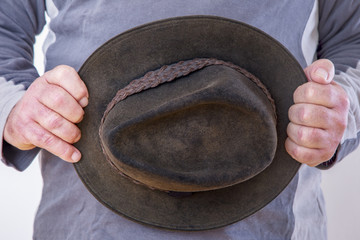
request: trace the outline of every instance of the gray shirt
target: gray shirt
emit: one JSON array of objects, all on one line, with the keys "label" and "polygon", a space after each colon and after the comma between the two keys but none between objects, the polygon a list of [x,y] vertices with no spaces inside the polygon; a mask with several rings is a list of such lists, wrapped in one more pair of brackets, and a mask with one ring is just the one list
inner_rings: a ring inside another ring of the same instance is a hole
[{"label": "gray shirt", "polygon": [[[45,24],[44,11],[51,19],[49,33],[44,48],[47,71],[60,64],[70,65],[78,70],[91,53],[112,37],[130,28],[152,21],[176,16],[193,15],[214,15],[240,20],[261,29],[278,40],[293,54],[303,68],[317,58],[328,58],[334,62],[336,67],[336,81],[344,87],[351,100],[348,126],[335,157],[337,162],[358,146],[360,127],[359,105],[360,87],[359,83],[360,71],[359,61],[360,57],[360,2],[328,0],[305,0],[301,1],[279,0],[197,0],[152,1],[134,0],[129,1],[117,0],[24,0],[20,1],[2,0],[0,7],[0,96],[0,133],[2,133],[6,119],[11,109],[38,74],[32,64],[32,47],[34,36],[40,32]],[[323,198],[320,188],[321,173],[319,169],[302,166],[297,175],[281,194],[264,208],[246,219],[223,228],[207,231],[189,232],[165,230],[137,223],[114,213],[98,202],[86,189],[76,174],[72,165],[61,160],[42,149],[40,153],[41,167],[44,184],[42,199],[36,217],[34,227],[34,239],[302,239],[326,239],[326,221]],[[19,151],[3,141],[0,145],[2,162],[23,171],[31,162],[39,150]]]}]

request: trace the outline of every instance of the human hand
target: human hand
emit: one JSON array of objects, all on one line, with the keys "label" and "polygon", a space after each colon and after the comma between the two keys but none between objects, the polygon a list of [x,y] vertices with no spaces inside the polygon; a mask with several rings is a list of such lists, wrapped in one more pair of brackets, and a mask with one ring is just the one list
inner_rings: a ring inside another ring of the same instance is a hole
[{"label": "human hand", "polygon": [[290,122],[287,129],[288,138],[285,143],[286,151],[296,160],[310,166],[316,166],[332,158],[340,142],[347,125],[347,119],[349,107],[349,102],[347,94],[342,87],[333,81],[334,75],[334,66],[332,62],[323,58],[313,63],[304,70],[309,82],[298,87],[294,93],[294,105],[289,108],[289,116]]},{"label": "human hand", "polygon": [[47,72],[32,83],[24,95],[11,111],[5,125],[4,136],[5,141],[21,150],[29,150],[38,147],[45,149],[50,152],[68,162],[76,162],[80,160],[82,154],[72,144],[78,141],[81,136],[80,130],[75,124],[80,122],[83,118],[84,112],[83,108],[88,104],[88,92],[86,87],[75,70],[69,66],[61,65]]}]

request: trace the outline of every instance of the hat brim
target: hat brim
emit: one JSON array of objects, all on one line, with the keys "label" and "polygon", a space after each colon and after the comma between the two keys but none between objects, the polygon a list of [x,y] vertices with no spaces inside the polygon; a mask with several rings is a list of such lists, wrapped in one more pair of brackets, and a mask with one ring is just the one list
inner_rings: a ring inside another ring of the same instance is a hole
[{"label": "hat brim", "polygon": [[[74,145],[82,152],[82,160],[74,165],[76,171],[87,188],[101,203],[117,213],[139,222],[170,229],[185,230],[203,230],[221,227],[239,221],[261,209],[282,192],[296,174],[300,165],[287,154],[284,144],[287,137],[286,130],[288,123],[288,109],[293,103],[293,93],[298,86],[306,82],[306,78],[302,68],[288,50],[275,40],[261,31],[244,23],[218,17],[206,16],[190,16],[167,19],[144,25],[130,30],[115,37],[103,45],[92,54],[80,69],[79,74],[89,90],[90,97],[83,121],[78,125],[82,132],[82,139]],[[277,130],[278,142],[275,157],[270,166],[252,179],[233,186],[217,190],[195,193],[190,196],[182,198],[170,196],[166,193],[137,184],[119,174],[105,159],[99,141],[98,131],[101,119],[106,107],[118,90],[124,87],[131,81],[142,76],[148,72],[169,64],[195,58],[215,58],[233,63],[245,69],[258,77],[271,93],[277,107]]]}]

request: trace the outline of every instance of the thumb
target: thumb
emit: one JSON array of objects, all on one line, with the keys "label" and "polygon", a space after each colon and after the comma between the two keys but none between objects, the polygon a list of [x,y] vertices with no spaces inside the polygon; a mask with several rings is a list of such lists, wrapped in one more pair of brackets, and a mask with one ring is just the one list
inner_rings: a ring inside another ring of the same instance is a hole
[{"label": "thumb", "polygon": [[310,65],[304,69],[305,73],[307,77],[308,81],[312,81],[321,84],[330,84],[334,78],[335,70],[334,64],[329,60],[327,59],[321,59],[314,62]]}]

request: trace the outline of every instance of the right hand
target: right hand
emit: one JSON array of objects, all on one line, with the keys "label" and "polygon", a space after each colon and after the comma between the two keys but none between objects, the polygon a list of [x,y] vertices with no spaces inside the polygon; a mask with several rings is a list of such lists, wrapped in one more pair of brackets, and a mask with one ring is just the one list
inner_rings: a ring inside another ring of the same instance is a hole
[{"label": "right hand", "polygon": [[38,147],[42,148],[50,152],[64,160],[73,163],[79,161],[81,157],[81,152],[72,145],[80,139],[81,133],[76,124],[80,122],[83,118],[84,112],[83,108],[88,104],[88,92],[84,83],[74,69],[68,66],[63,65],[55,68],[47,72],[32,83],[24,95],[11,111],[6,122],[4,132],[4,140],[8,143],[21,150],[29,150]]}]

